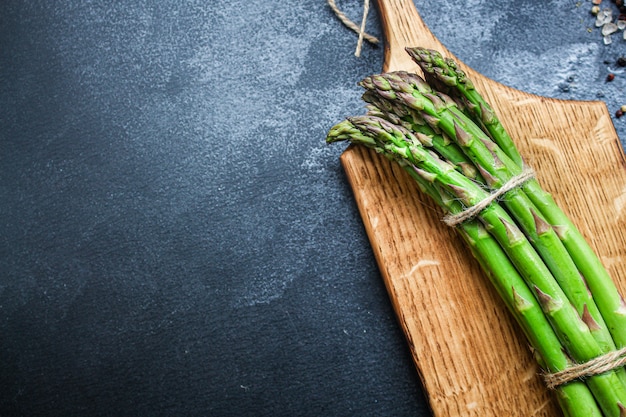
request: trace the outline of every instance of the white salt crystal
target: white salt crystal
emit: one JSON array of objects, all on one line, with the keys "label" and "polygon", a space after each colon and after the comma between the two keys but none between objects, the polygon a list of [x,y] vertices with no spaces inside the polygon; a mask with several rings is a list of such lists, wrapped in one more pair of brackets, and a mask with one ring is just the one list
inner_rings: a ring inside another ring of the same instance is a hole
[{"label": "white salt crystal", "polygon": [[611,23],[607,23],[602,26],[602,31],[601,31],[603,36],[607,36],[610,35],[618,30],[618,26],[614,23],[610,22]]},{"label": "white salt crystal", "polygon": [[595,24],[596,27],[601,27],[606,24],[611,22],[612,20],[612,13],[611,9],[603,9],[597,14]]}]

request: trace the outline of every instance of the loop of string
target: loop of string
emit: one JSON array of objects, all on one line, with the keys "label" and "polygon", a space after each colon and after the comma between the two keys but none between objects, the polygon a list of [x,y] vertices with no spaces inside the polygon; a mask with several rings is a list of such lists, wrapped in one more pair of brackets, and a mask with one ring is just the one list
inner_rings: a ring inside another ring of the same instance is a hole
[{"label": "loop of string", "polygon": [[369,0],[364,0],[364,9],[360,27],[348,18],[336,5],[335,0],[327,0],[328,4],[339,19],[345,26],[357,33],[359,36],[355,53],[355,56],[359,57],[362,49],[363,39],[373,44],[379,44],[379,39],[365,32],[366,19],[369,12]]},{"label": "loop of string", "polygon": [[585,363],[572,366],[556,373],[547,373],[543,375],[545,383],[549,389],[554,389],[561,385],[565,384],[574,380],[604,373],[626,365],[626,347],[592,359]]},{"label": "loop of string", "polygon": [[443,222],[447,225],[453,227],[458,225],[476,216],[477,215],[488,206],[507,192],[519,186],[535,177],[535,172],[529,167],[525,167],[522,173],[509,179],[503,186],[496,190],[483,200],[459,213],[452,215],[448,215],[443,218]]}]

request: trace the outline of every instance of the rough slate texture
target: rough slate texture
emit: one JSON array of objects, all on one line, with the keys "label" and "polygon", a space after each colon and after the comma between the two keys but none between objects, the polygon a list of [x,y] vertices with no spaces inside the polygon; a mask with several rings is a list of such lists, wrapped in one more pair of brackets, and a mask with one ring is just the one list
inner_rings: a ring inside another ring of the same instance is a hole
[{"label": "rough slate texture", "polygon": [[[351,194],[338,161],[342,146],[326,147],[323,142],[327,129],[345,116],[362,113],[356,81],[381,69],[383,49],[366,45],[360,59],[353,56],[357,37],[341,25],[323,0],[156,1],[112,2],[3,0],[0,4],[0,416],[429,416],[428,407],[402,335],[396,323]],[[619,72],[611,84],[603,80],[618,56],[626,52],[624,40],[605,47],[588,11],[591,2],[557,1],[469,1],[460,6],[446,0],[419,1],[415,3],[432,30],[457,56],[484,74],[522,90],[565,99],[604,99],[612,114],[623,102],[626,73]],[[360,1],[337,1],[351,18],[360,20]],[[369,16],[368,31],[381,36],[375,8]],[[614,121],[621,139],[626,138],[626,118]]]}]

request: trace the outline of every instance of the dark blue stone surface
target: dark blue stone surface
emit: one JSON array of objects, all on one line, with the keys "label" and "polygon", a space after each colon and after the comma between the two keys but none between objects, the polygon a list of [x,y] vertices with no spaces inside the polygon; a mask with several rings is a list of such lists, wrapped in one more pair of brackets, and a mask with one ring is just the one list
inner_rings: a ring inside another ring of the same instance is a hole
[{"label": "dark blue stone surface", "polygon": [[[428,406],[388,299],[338,158],[344,148],[323,144],[328,128],[346,116],[363,113],[356,81],[381,69],[384,50],[366,44],[360,59],[354,56],[357,36],[341,25],[323,0],[267,2],[258,0],[0,1],[0,416],[429,416]],[[612,113],[623,103],[626,74],[611,66],[625,51],[621,39],[606,47],[593,24],[588,2],[537,1],[471,1],[463,4],[420,0],[415,3],[434,33],[462,60],[488,76],[525,91],[567,99],[604,99]],[[360,20],[360,1],[337,3],[353,20]],[[382,36],[376,9],[369,14],[368,32]],[[625,119],[613,119],[623,141]],[[613,83],[604,82],[608,70],[617,73]]]}]

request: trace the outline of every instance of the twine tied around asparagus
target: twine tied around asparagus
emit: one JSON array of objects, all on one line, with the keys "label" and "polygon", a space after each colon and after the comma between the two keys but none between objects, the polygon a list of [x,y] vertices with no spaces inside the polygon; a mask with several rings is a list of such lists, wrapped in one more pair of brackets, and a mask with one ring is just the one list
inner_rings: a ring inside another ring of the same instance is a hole
[{"label": "twine tied around asparagus", "polygon": [[547,373],[543,374],[544,381],[549,389],[554,389],[571,381],[588,377],[604,373],[626,365],[626,347],[595,358],[585,363],[572,366],[555,373]]},{"label": "twine tied around asparagus", "polygon": [[503,186],[496,190],[483,200],[459,213],[452,215],[447,215],[443,218],[443,222],[450,227],[454,227],[476,216],[493,202],[509,191],[524,184],[526,182],[536,177],[533,169],[527,166],[526,166],[520,174],[509,179]]},{"label": "twine tied around asparagus", "polygon": [[369,12],[369,0],[364,0],[364,9],[361,24],[359,26],[348,18],[336,5],[335,0],[327,0],[328,4],[335,14],[344,25],[355,32],[359,34],[355,55],[356,57],[360,57],[363,41],[363,39],[373,44],[379,44],[379,39],[365,32],[366,19]]}]

